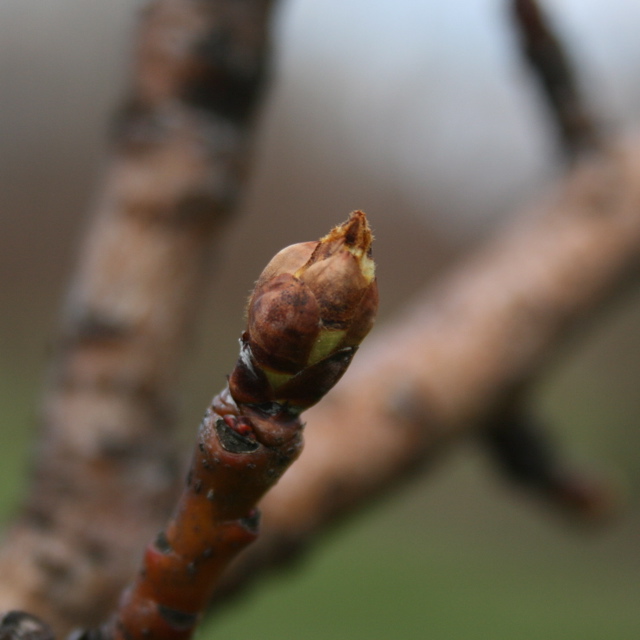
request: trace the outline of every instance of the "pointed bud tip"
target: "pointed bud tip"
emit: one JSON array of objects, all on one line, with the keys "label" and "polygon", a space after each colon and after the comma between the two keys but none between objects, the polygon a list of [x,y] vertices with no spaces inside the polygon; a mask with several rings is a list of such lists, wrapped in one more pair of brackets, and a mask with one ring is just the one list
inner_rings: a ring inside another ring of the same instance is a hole
[{"label": "pointed bud tip", "polygon": [[371,256],[371,249],[374,238],[367,220],[366,214],[362,211],[358,210],[351,213],[348,220],[332,229],[327,235],[321,238],[309,263],[322,259],[341,250],[345,249],[355,257],[359,263],[362,274],[368,282],[374,281],[375,273],[375,265]]},{"label": "pointed bud tip", "polygon": [[247,311],[247,329],[243,337],[243,347],[239,361],[230,378],[231,395],[239,402],[290,402],[300,408],[311,406],[335,383],[346,369],[356,349],[373,326],[378,304],[375,268],[371,255],[372,234],[363,211],[354,211],[346,222],[336,227],[319,241],[292,245],[279,252],[267,266],[258,280],[249,300]]},{"label": "pointed bud tip", "polygon": [[339,242],[343,243],[353,251],[366,255],[370,251],[373,240],[373,236],[367,220],[366,215],[363,211],[358,210],[351,213],[349,219],[343,223],[335,227],[325,236],[319,241],[322,243],[334,243]]}]

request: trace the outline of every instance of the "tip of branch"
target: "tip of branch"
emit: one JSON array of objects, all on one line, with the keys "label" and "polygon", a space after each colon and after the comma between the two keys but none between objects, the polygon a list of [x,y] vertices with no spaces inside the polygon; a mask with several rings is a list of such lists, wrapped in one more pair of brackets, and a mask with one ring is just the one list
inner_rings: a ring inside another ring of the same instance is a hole
[{"label": "tip of branch", "polygon": [[326,259],[345,250],[356,258],[362,274],[369,284],[375,277],[375,266],[372,256],[372,250],[373,236],[365,212],[357,210],[351,213],[347,221],[335,227],[325,236],[321,238],[308,263],[301,268],[300,273],[313,264]]}]

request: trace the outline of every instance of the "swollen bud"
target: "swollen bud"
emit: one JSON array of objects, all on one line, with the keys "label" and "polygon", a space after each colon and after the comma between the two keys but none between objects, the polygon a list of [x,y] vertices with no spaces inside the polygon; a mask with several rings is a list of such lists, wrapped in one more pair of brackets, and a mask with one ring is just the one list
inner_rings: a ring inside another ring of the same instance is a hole
[{"label": "swollen bud", "polygon": [[304,409],[318,401],[342,376],[359,345],[373,325],[378,303],[378,297],[374,263],[371,257],[372,235],[364,213],[356,210],[348,220],[319,241],[294,244],[280,251],[266,267],[257,282],[248,304],[248,327],[243,335],[240,358],[230,378],[230,391],[236,403],[256,405],[285,405],[295,412]]}]

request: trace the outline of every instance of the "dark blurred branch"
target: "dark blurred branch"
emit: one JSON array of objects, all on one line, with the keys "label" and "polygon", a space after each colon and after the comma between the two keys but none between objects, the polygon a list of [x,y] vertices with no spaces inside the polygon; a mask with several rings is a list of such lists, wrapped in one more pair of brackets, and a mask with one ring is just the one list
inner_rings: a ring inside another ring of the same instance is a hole
[{"label": "dark blurred branch", "polygon": [[591,521],[595,523],[604,521],[618,505],[612,489],[604,485],[602,481],[572,468],[560,451],[550,431],[528,406],[518,402],[512,410],[502,410],[498,416],[488,421],[488,426],[480,432],[481,440],[491,455],[498,469],[509,481],[555,506],[568,515],[585,522]]},{"label": "dark blurred branch", "polygon": [[174,501],[180,465],[174,437],[176,369],[189,336],[208,268],[211,245],[235,205],[246,175],[252,119],[267,75],[270,0],[155,0],[145,9],[139,28],[131,88],[115,130],[113,153],[97,202],[67,307],[47,390],[33,480],[22,513],[10,528],[0,556],[0,608],[26,610],[40,615],[61,635],[72,626],[94,624],[112,607],[124,582],[132,576],[142,546],[166,517]]},{"label": "dark blurred branch", "polygon": [[563,148],[568,158],[574,160],[581,152],[596,149],[602,140],[602,136],[597,123],[585,102],[580,90],[576,72],[571,62],[569,54],[537,0],[511,0],[514,19],[520,37],[522,52],[532,71],[539,82],[556,125]]}]

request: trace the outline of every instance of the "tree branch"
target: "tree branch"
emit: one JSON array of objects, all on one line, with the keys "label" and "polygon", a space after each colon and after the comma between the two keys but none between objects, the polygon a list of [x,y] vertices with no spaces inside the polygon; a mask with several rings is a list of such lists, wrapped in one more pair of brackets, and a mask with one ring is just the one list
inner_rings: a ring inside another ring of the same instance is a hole
[{"label": "tree branch", "polygon": [[155,0],[145,11],[140,26],[130,95],[115,127],[113,155],[103,184],[66,311],[47,390],[33,481],[23,513],[10,529],[0,555],[0,608],[28,610],[45,619],[60,637],[72,626],[95,624],[114,603],[122,584],[132,575],[140,548],[164,520],[176,496],[179,448],[174,443],[176,369],[190,331],[208,264],[212,241],[235,204],[246,174],[252,117],[266,76],[270,1]]}]

